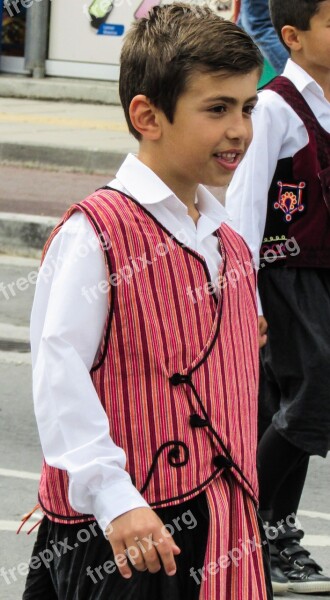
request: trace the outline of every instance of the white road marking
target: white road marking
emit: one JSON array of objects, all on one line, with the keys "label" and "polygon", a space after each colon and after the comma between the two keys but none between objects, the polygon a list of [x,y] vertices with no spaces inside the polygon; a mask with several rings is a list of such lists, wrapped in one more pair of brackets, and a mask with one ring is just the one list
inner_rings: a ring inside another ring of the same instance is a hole
[{"label": "white road marking", "polygon": [[20,523],[20,521],[19,520],[15,521],[12,521],[0,520],[0,531],[4,531],[11,532],[15,531],[16,532],[19,527]]},{"label": "white road marking", "polygon": [[0,476],[7,477],[11,477],[23,479],[27,479],[39,481],[40,479],[40,474],[31,472],[14,470],[8,469],[0,468]]},{"label": "white road marking", "polygon": [[0,323],[0,338],[6,340],[13,340],[18,341],[29,342],[29,327],[25,326],[19,326],[7,323]]},{"label": "white road marking", "polygon": [[330,514],[321,512],[304,510],[299,510],[298,513],[298,517],[301,516],[309,517],[312,518],[316,518],[330,521]]},{"label": "white road marking", "polygon": [[17,256],[4,255],[0,255],[0,264],[5,265],[13,266],[34,267],[39,267],[40,265],[40,261],[41,260],[32,258]]},{"label": "white road marking", "polygon": [[302,542],[303,546],[322,547],[326,547],[330,546],[330,536],[324,535],[305,535]]},{"label": "white road marking", "polygon": [[26,365],[31,365],[31,354],[29,353],[11,352],[0,351],[0,363],[3,364]]}]

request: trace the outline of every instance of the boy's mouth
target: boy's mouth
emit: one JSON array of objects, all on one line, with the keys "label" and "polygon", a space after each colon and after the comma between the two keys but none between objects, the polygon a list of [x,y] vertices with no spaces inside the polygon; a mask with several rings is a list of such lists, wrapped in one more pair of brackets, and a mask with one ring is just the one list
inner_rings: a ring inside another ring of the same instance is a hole
[{"label": "boy's mouth", "polygon": [[228,152],[223,152],[214,154],[214,156],[219,164],[223,167],[229,170],[235,170],[237,167],[240,161],[242,156],[242,152],[232,151],[226,151]]}]

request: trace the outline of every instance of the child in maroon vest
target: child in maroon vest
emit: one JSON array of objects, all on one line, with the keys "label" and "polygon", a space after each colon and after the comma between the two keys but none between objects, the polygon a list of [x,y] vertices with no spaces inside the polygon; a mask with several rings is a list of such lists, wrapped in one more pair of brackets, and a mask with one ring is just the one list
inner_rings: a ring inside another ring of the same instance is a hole
[{"label": "child in maroon vest", "polygon": [[274,26],[291,55],[282,76],[275,78],[260,94],[254,120],[254,139],[244,162],[235,175],[227,194],[227,207],[233,218],[236,227],[250,245],[256,261],[260,261],[259,288],[261,302],[260,325],[264,335],[268,321],[268,342],[262,352],[262,371],[260,397],[260,438],[258,452],[260,504],[264,517],[277,532],[272,549],[272,577],[278,587],[287,583],[293,592],[313,593],[330,591],[330,579],[322,574],[322,569],[299,543],[305,533],[288,521],[288,516],[297,513],[307,471],[310,455],[326,456],[330,446],[329,378],[330,348],[329,322],[330,318],[330,34],[330,0],[289,0],[270,0],[270,7]]},{"label": "child in maroon vest", "polygon": [[32,313],[31,329],[35,410],[45,459],[39,490],[39,501],[43,514],[23,599],[186,600],[267,600],[271,595],[267,581],[267,541],[256,512],[258,494],[255,459],[258,356],[255,274],[246,242],[230,227],[225,210],[203,185],[220,186],[227,184],[249,145],[252,135],[251,118],[262,61],[259,51],[246,34],[205,7],[174,4],[154,8],[147,17],[137,22],[126,35],[121,58],[120,93],[129,129],[139,141],[138,156],[129,155],[110,184],[69,209],[46,245]]}]

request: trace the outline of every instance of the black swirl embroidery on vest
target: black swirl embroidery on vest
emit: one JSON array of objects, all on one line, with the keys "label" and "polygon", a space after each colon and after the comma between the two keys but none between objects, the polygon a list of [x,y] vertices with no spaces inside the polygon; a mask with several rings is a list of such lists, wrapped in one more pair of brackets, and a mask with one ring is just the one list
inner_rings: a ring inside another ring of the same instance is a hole
[{"label": "black swirl embroidery on vest", "polygon": [[[145,482],[143,486],[140,490],[140,493],[143,494],[146,490],[157,465],[158,460],[163,451],[172,446],[167,455],[167,459],[170,465],[175,468],[182,467],[188,463],[189,459],[189,450],[187,446],[184,442],[178,441],[168,441],[160,446],[155,454],[150,468]],[[182,459],[180,457],[183,452]]]},{"label": "black swirl embroidery on vest", "polygon": [[[253,492],[253,489],[250,483],[238,465],[233,460],[229,451],[222,440],[220,436],[214,428],[209,418],[209,416],[197,391],[192,381],[192,373],[200,367],[205,362],[210,351],[210,348],[209,350],[202,359],[190,372],[185,374],[175,373],[169,378],[170,383],[175,387],[179,386],[181,384],[185,384],[190,387],[198,403],[204,418],[200,418],[199,423],[199,427],[203,422],[203,426],[207,427],[212,436],[217,440],[224,454],[216,457],[214,463],[217,468],[234,468]],[[193,416],[193,422],[192,427],[196,426],[196,417]],[[209,347],[212,348],[215,342]]]}]

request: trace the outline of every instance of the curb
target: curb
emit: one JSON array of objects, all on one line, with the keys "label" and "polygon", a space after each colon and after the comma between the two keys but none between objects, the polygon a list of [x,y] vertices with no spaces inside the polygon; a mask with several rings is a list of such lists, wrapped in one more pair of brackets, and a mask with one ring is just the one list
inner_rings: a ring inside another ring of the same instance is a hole
[{"label": "curb", "polygon": [[34,79],[30,77],[14,76],[13,77],[0,75],[0,97],[21,98],[40,100],[66,101],[102,104],[109,105],[120,105],[120,101],[118,87],[118,82],[93,80],[75,79],[52,77],[47,77],[43,79]]},{"label": "curb", "polygon": [[0,352],[30,353],[31,350],[30,345],[29,331],[29,327],[17,326],[5,323],[0,323]]},{"label": "curb", "polygon": [[22,214],[8,213],[0,213],[0,251],[5,254],[15,255],[34,258],[40,258],[43,247],[54,227],[59,222],[58,218]]},{"label": "curb", "polygon": [[36,165],[64,167],[88,173],[107,173],[112,170],[116,171],[126,157],[127,153],[110,152],[95,150],[87,150],[75,148],[67,148],[51,146],[45,146],[29,144],[18,144],[6,142],[0,144],[0,161],[4,163],[19,163],[29,165]]}]

